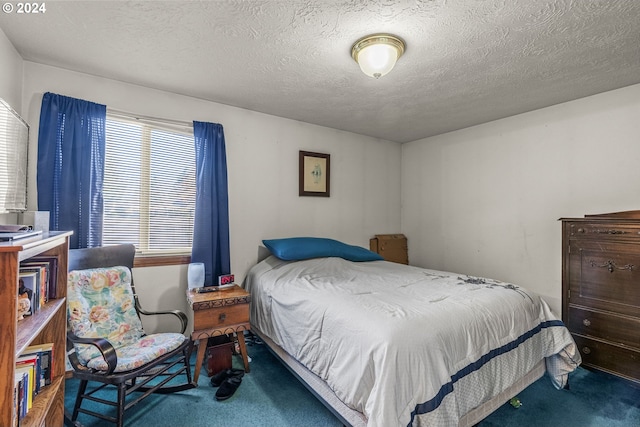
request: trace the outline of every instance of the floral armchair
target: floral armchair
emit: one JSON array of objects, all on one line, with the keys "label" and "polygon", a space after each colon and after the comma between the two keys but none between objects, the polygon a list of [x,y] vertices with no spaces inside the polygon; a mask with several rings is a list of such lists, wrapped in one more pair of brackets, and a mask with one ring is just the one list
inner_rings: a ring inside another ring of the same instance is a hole
[{"label": "floral armchair", "polygon": [[[67,286],[68,330],[67,350],[74,377],[81,380],[72,414],[67,416],[67,420],[75,423],[79,413],[86,413],[113,422],[119,427],[123,425],[126,410],[151,393],[171,393],[195,387],[192,383],[189,358],[191,348],[189,339],[183,335],[187,324],[187,316],[179,311],[148,312],[141,308],[136,294],[131,271],[135,250],[131,244],[95,248],[71,250],[69,254],[69,270]],[[177,316],[181,323],[182,333],[161,333],[146,335],[140,319],[141,314],[146,315],[167,314]],[[116,408],[114,417],[106,410],[99,414],[82,408],[82,402],[85,397],[98,402],[91,395],[107,386],[115,386],[117,393],[115,401],[99,401]],[[88,381],[98,381],[100,386],[87,392]],[[142,393],[140,397],[127,402],[127,397],[134,392]],[[179,376],[184,376],[184,381],[170,381]]]}]

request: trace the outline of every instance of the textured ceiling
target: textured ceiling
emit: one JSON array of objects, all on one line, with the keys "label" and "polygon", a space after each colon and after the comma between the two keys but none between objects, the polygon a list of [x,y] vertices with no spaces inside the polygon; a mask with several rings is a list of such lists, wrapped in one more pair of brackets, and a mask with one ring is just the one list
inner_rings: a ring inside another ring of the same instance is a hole
[{"label": "textured ceiling", "polygon": [[[398,142],[411,141],[640,82],[640,0],[489,0],[305,1],[293,0],[271,1],[65,1],[48,1],[45,14],[32,15],[0,13],[0,27],[24,59],[280,116]],[[390,74],[378,80],[365,76],[350,56],[351,44],[361,37],[374,32],[389,32],[404,38],[408,49]]]}]

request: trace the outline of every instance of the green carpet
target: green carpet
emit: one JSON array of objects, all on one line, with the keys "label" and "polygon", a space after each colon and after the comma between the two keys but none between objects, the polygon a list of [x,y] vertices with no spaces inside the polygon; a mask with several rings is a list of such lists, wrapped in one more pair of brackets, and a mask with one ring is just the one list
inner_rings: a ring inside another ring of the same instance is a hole
[{"label": "green carpet", "polygon": [[478,427],[514,427],[518,426],[545,427],[640,427],[640,387],[631,385],[629,382],[607,374],[580,368],[570,374],[569,389],[558,390],[553,387],[548,377],[544,376],[518,395],[523,405],[516,410],[508,402],[480,423]]},{"label": "green carpet", "polygon": [[[244,376],[242,383],[234,396],[225,401],[216,401],[214,396],[216,389],[211,387],[204,366],[200,376],[198,388],[170,395],[152,395],[125,413],[125,426],[130,427],[197,427],[255,427],[265,426],[272,427],[330,427],[343,425],[262,345],[248,346],[248,352],[252,360],[250,373]],[[640,426],[640,388],[634,388],[629,383],[608,375],[580,368],[570,376],[570,390],[555,390],[547,377],[543,377],[518,395],[523,405],[517,410],[507,403],[480,423],[478,427],[521,427],[525,426],[546,427],[616,427],[620,426],[629,427]],[[67,380],[66,386],[65,405],[68,410],[72,409],[78,382],[74,380]],[[80,413],[79,420],[85,427],[114,426],[112,424]],[[240,357],[234,357],[234,367],[241,367]],[[93,410],[99,410],[97,404],[92,404]]]},{"label": "green carpet", "polygon": [[[264,345],[252,345],[247,347],[251,360],[251,372],[243,377],[241,385],[232,397],[224,401],[216,401],[215,394],[217,389],[212,387],[204,365],[200,374],[197,388],[168,395],[151,395],[130,409],[125,414],[125,427],[132,427],[250,427],[286,427],[343,426],[340,422],[276,359]],[[65,408],[70,412],[73,408],[78,385],[77,380],[67,380],[65,391]],[[85,427],[113,427],[114,424],[80,413],[77,420]],[[82,405],[97,412],[104,411],[105,406],[87,402]],[[234,368],[242,368],[242,361],[238,355],[233,357]],[[192,370],[196,359],[192,356]],[[110,393],[115,397],[115,388]],[[111,410],[109,414],[114,415],[115,410]],[[107,391],[99,391],[97,395]]]}]

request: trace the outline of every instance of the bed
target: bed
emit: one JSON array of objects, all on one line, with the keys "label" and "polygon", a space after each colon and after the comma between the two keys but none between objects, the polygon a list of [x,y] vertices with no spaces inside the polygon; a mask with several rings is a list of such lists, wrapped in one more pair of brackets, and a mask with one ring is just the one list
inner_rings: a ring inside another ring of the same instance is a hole
[{"label": "bed", "polygon": [[420,268],[384,261],[375,253],[328,239],[299,238],[264,241],[272,254],[251,268],[243,284],[251,294],[251,328],[308,388],[314,392],[346,425],[375,427],[404,426],[463,426],[475,424],[545,373],[558,389],[567,385],[568,376],[580,363],[580,355],[567,329],[552,313],[547,304],[532,292],[515,285],[494,280]]}]

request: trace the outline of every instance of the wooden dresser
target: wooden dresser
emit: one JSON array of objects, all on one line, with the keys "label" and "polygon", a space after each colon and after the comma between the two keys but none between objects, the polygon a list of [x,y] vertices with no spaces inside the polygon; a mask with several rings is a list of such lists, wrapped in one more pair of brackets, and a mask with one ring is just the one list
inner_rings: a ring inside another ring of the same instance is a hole
[{"label": "wooden dresser", "polygon": [[583,218],[562,218],[563,275],[562,280],[562,318],[574,337],[583,359],[583,365],[604,371],[640,383],[640,210],[599,215],[587,215]]}]

